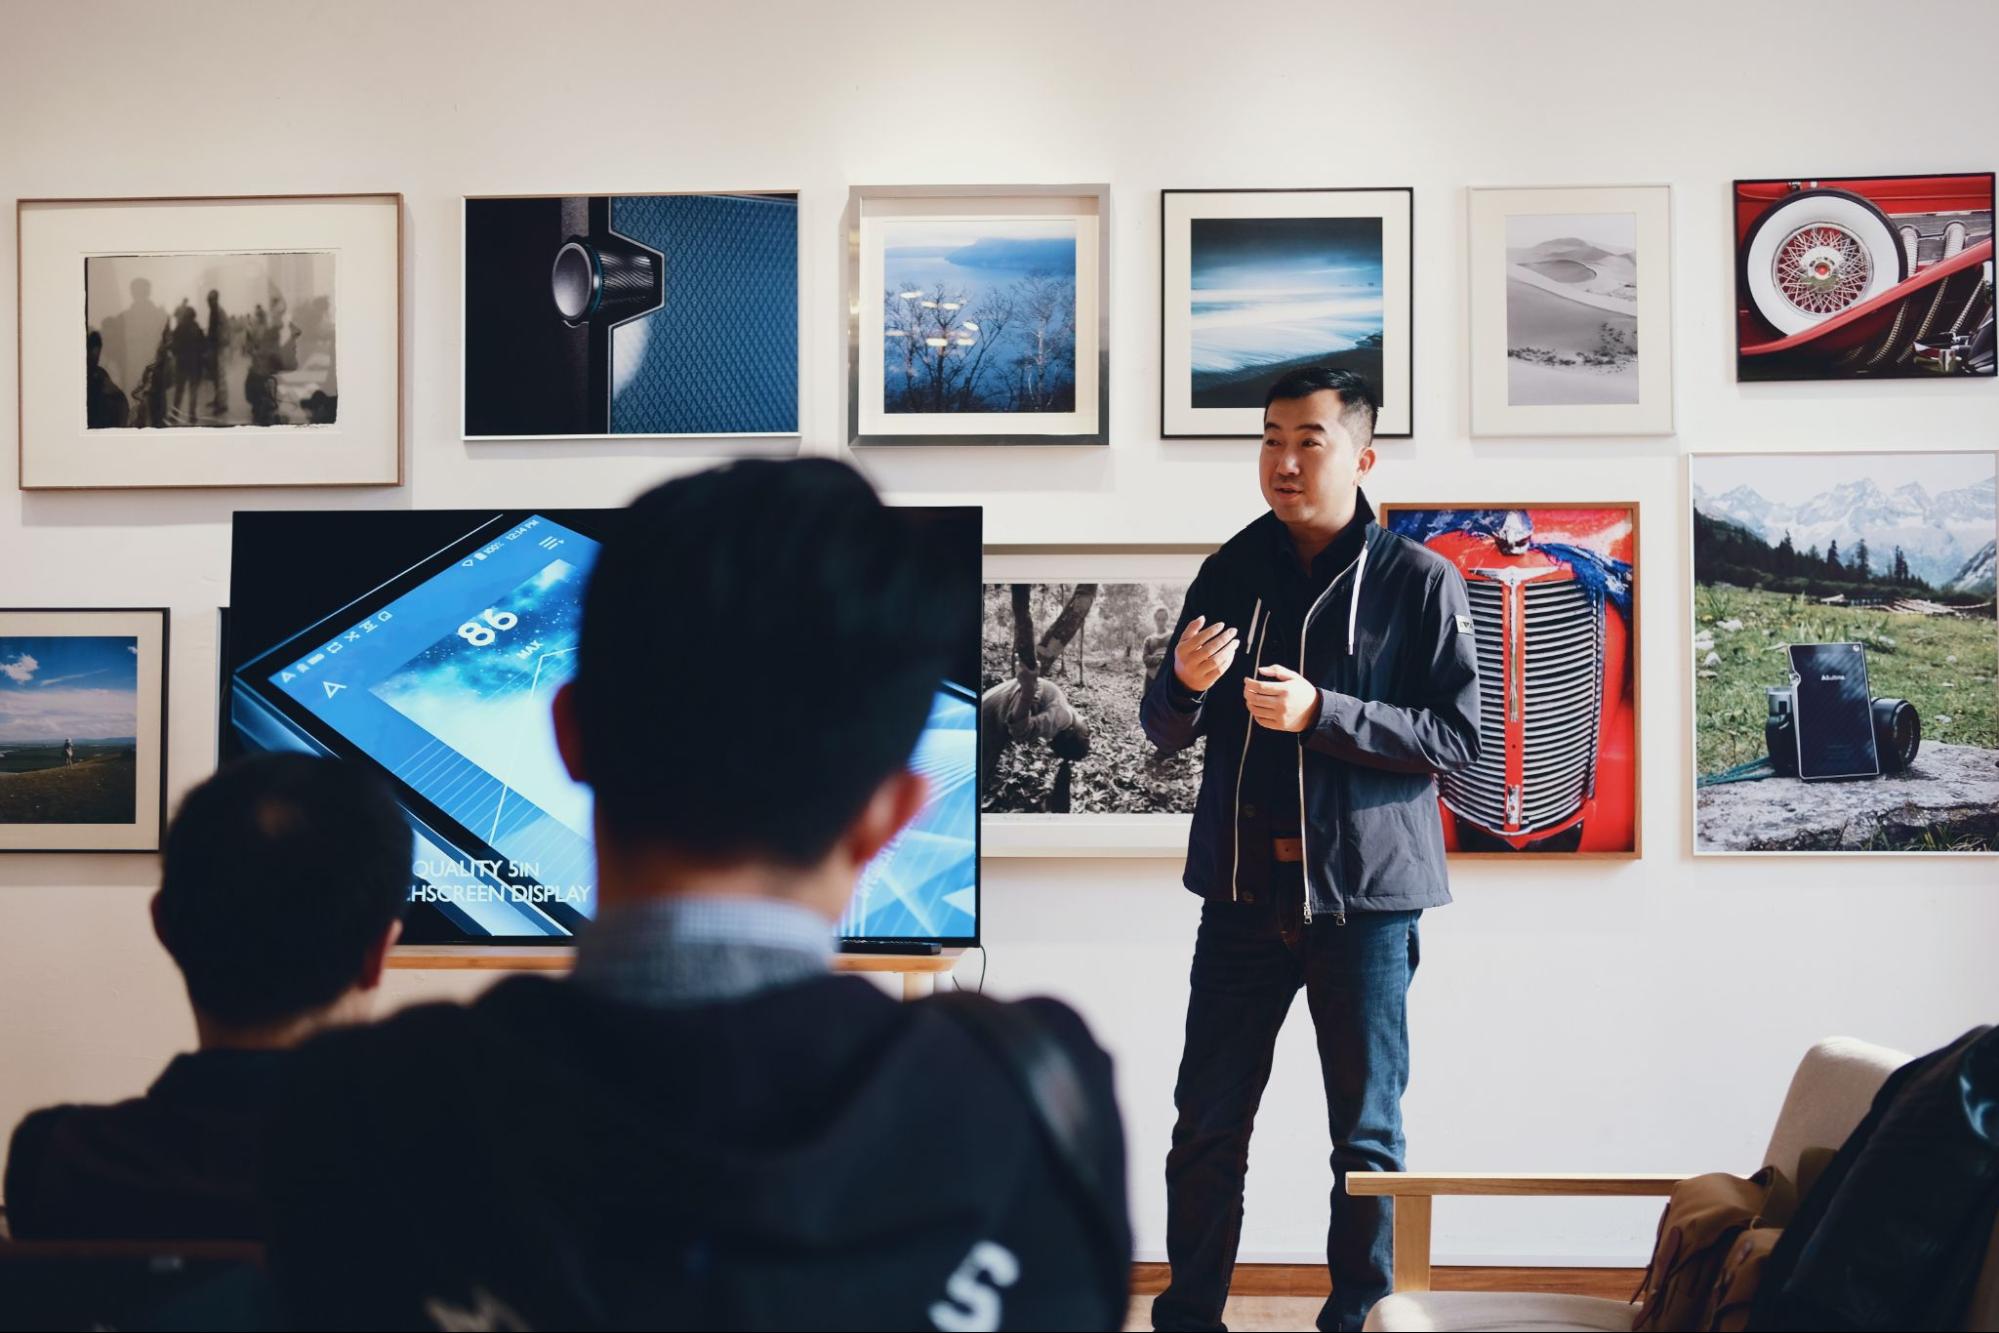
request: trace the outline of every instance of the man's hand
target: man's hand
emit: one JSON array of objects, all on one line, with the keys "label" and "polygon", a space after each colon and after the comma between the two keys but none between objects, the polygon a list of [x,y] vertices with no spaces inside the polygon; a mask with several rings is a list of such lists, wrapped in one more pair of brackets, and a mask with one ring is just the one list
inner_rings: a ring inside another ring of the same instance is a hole
[{"label": "man's hand", "polygon": [[1196,616],[1185,628],[1174,648],[1174,673],[1182,685],[1195,694],[1204,693],[1230,669],[1236,653],[1238,638],[1234,629],[1221,623],[1208,627],[1204,616]]},{"label": "man's hand", "polygon": [[1269,680],[1246,679],[1244,684],[1246,706],[1256,724],[1271,730],[1294,733],[1303,732],[1315,725],[1319,715],[1320,697],[1319,689],[1290,668],[1273,665],[1260,668],[1258,674]]}]

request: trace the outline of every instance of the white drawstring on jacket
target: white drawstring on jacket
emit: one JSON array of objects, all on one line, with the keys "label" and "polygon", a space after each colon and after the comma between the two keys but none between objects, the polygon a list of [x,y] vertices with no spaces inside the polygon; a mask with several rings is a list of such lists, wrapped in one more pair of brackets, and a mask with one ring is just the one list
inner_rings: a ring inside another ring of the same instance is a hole
[{"label": "white drawstring on jacket", "polygon": [[1356,636],[1357,614],[1368,551],[1364,540],[1354,568],[1354,580],[1350,595],[1347,641],[1349,656],[1354,656],[1356,651]]}]

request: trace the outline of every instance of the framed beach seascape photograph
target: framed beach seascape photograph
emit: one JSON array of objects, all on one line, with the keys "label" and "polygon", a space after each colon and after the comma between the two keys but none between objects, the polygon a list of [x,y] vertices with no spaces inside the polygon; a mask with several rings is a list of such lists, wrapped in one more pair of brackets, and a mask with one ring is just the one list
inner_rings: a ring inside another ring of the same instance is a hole
[{"label": "framed beach seascape photograph", "polygon": [[1412,189],[1162,190],[1161,434],[1167,438],[1259,437],[1266,392],[1283,374],[1313,365],[1352,369],[1370,380],[1380,399],[1377,437],[1407,437],[1413,432]]},{"label": "framed beach seascape photograph", "polygon": [[17,206],[20,301],[18,311],[20,486],[31,489],[401,484],[402,474],[402,196],[373,195],[21,200]]},{"label": "framed beach seascape photograph", "polygon": [[848,413],[851,445],[989,444],[1101,445],[1107,443],[1108,185],[1077,186],[855,187],[847,213]]},{"label": "framed beach seascape photograph", "polygon": [[1101,546],[987,546],[981,662],[979,793],[983,854],[994,856],[1176,856],[1184,854],[1201,776],[1204,741],[1171,755],[1154,749],[1139,727],[1139,703],[1159,672],[1172,670],[1172,642],[1188,589],[1211,544]]},{"label": "framed beach seascape photograph", "polygon": [[164,820],[168,611],[149,609],[0,609],[0,851],[158,851]]},{"label": "framed beach seascape photograph", "polygon": [[1469,191],[1469,265],[1471,432],[1475,435],[1664,435],[1673,431],[1670,188],[1662,186],[1474,188]]}]

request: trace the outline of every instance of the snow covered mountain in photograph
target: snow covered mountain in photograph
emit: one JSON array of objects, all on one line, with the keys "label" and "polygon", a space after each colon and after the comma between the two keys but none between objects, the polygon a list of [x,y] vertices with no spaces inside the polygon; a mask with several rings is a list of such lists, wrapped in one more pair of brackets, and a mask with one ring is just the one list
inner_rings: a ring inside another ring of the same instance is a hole
[{"label": "snow covered mountain in photograph", "polygon": [[1901,546],[1913,574],[1942,589],[1976,573],[1978,554],[1984,553],[1986,582],[1990,582],[1995,523],[1995,483],[1991,475],[1970,484],[1933,492],[1914,479],[1887,490],[1871,476],[1843,481],[1800,502],[1775,501],[1747,482],[1713,495],[1697,482],[1693,485],[1693,504],[1701,514],[1731,522],[1776,545],[1788,531],[1797,550],[1826,549],[1832,542],[1847,550],[1863,538],[1880,557]]},{"label": "snow covered mountain in photograph", "polygon": [[1989,540],[1985,546],[1971,557],[1945,587],[1944,591],[1957,594],[1970,595],[1982,594],[1990,596],[1999,590],[1999,576],[1995,576],[1995,551],[1999,549],[1999,544]]}]

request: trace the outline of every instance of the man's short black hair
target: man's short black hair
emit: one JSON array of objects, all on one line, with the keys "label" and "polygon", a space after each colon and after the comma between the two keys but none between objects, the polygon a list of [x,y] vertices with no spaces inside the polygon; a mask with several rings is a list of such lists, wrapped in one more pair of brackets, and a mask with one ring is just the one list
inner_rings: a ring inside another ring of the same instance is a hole
[{"label": "man's short black hair", "polygon": [[1318,392],[1331,391],[1339,395],[1341,405],[1340,420],[1354,440],[1356,450],[1367,448],[1371,444],[1379,409],[1379,396],[1366,378],[1351,370],[1326,366],[1315,366],[1292,371],[1279,378],[1267,393],[1264,408],[1266,412],[1274,401],[1306,398]]},{"label": "man's short black hair", "polygon": [[574,688],[580,748],[601,821],[621,836],[715,859],[751,857],[807,866],[823,858],[884,780],[907,763],[953,658],[953,644],[975,634],[976,590],[956,588],[953,577],[922,549],[914,524],[883,503],[853,468],[829,459],[742,461],[666,483],[637,500],[599,556],[586,596]]},{"label": "man's short black hair", "polygon": [[337,999],[359,979],[369,950],[406,910],[412,870],[412,834],[394,801],[376,780],[350,763],[298,754],[261,754],[229,764],[185,796],[166,836],[159,920],[164,942],[183,974],[193,1004],[217,1021],[240,1026],[268,1024],[306,1014]]}]

